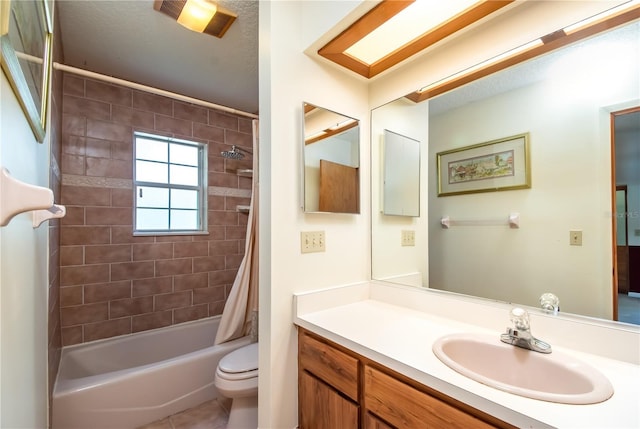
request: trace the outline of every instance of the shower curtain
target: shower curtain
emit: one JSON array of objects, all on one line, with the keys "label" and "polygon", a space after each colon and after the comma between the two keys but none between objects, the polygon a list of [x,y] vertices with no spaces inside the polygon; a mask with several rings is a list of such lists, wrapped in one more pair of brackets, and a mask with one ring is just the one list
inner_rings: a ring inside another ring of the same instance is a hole
[{"label": "shower curtain", "polygon": [[258,206],[259,192],[258,169],[258,120],[252,120],[253,135],[253,165],[252,196],[250,204],[247,227],[245,252],[229,296],[226,302],[214,344],[222,343],[250,334],[252,327],[253,315],[258,309]]}]

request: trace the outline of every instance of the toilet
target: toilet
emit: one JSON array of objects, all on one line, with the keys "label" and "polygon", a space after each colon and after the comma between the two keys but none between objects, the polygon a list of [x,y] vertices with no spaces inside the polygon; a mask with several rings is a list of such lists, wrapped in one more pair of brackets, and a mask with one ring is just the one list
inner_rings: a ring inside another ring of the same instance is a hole
[{"label": "toilet", "polygon": [[258,343],[253,343],[237,349],[223,357],[220,361],[216,370],[214,383],[220,394],[232,400],[227,429],[256,429],[258,425]]}]

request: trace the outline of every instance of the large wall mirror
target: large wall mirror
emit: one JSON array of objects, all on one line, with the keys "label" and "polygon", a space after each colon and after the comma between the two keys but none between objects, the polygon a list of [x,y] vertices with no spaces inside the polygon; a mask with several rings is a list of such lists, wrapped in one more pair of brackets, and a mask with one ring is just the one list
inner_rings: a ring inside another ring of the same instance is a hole
[{"label": "large wall mirror", "polygon": [[[506,69],[420,103],[414,103],[402,98],[372,110],[372,278],[536,307],[544,291],[559,295],[561,311],[611,320],[615,317],[612,273],[615,248],[614,219],[624,216],[629,248],[640,245],[640,176],[634,173],[640,170],[640,24],[637,20]],[[531,188],[438,197],[436,163],[437,153],[525,133],[530,137]],[[425,205],[418,218],[401,221],[384,216],[378,211],[381,165],[378,138],[383,128],[403,130],[422,142],[423,163],[422,188],[426,189]],[[614,213],[612,189],[617,185],[627,185],[625,213]],[[415,229],[416,247],[399,247],[398,240],[400,229]],[[624,162],[612,160],[612,141],[615,137],[616,150],[625,151]],[[520,228],[509,228],[508,219],[512,212],[520,213]],[[570,245],[571,230],[582,232],[582,245]],[[446,216],[459,222],[457,226],[443,228],[439,219]],[[617,178],[617,183],[611,183],[614,164]]]},{"label": "large wall mirror", "polygon": [[304,167],[303,180],[304,184],[302,200],[304,212],[311,212],[350,213],[355,214],[360,213],[359,134],[359,120],[307,103],[303,103],[304,118],[303,123],[303,163]]}]

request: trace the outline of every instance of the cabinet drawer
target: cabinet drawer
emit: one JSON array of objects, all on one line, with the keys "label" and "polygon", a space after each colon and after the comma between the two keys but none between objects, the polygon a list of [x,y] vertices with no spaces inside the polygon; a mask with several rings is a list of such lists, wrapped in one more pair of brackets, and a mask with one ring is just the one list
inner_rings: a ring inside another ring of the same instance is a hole
[{"label": "cabinet drawer", "polygon": [[366,411],[374,414],[395,427],[406,429],[438,428],[447,429],[458,428],[462,429],[473,428],[492,428],[495,427],[430,395],[404,383],[378,370],[367,365],[364,371],[364,397]]},{"label": "cabinet drawer", "polygon": [[340,351],[328,344],[320,341],[302,332],[299,334],[299,361],[300,369],[308,371],[325,382],[355,401],[358,401],[358,359],[348,355]]}]

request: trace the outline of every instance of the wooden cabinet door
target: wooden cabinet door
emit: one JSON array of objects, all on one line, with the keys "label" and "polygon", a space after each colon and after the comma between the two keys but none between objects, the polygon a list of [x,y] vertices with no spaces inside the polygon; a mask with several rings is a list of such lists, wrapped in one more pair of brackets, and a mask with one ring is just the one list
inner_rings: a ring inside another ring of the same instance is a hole
[{"label": "wooden cabinet door", "polygon": [[364,429],[395,429],[394,427],[389,425],[375,416],[369,413],[365,413],[364,422]]},{"label": "wooden cabinet door", "polygon": [[356,404],[344,398],[333,389],[313,376],[306,372],[301,372],[299,382],[300,429],[357,429],[359,408]]}]

